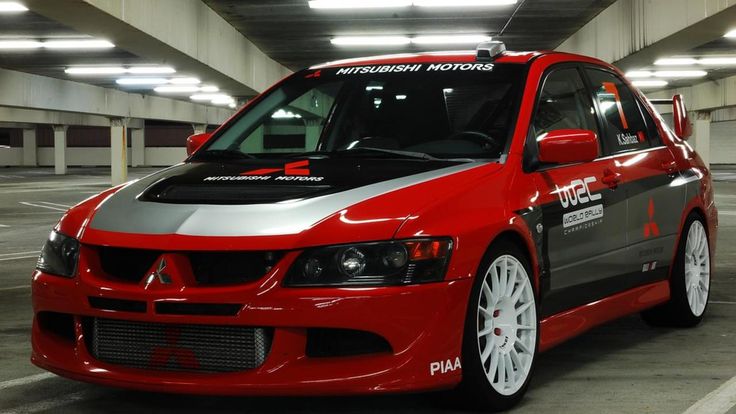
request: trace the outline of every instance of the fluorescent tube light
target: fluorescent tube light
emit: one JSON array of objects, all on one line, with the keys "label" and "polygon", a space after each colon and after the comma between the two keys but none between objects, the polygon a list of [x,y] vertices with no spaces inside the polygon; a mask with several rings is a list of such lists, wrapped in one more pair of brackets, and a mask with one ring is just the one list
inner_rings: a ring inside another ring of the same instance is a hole
[{"label": "fluorescent tube light", "polygon": [[734,30],[731,30],[724,35],[724,37],[729,38],[736,38],[736,29],[732,29]]},{"label": "fluorescent tube light", "polygon": [[702,58],[697,62],[701,65],[707,66],[730,65],[736,65],[736,57],[713,57],[709,58]]},{"label": "fluorescent tube light", "polygon": [[127,72],[131,74],[169,74],[177,72],[175,69],[170,67],[154,66],[139,66],[137,67],[131,67],[127,69]]},{"label": "fluorescent tube light", "polygon": [[698,60],[694,58],[663,58],[656,61],[653,63],[657,66],[686,66],[698,64]]},{"label": "fluorescent tube light", "polygon": [[197,78],[189,77],[185,77],[183,78],[173,78],[169,80],[169,83],[176,85],[196,85],[202,82]]},{"label": "fluorescent tube light", "polygon": [[408,37],[396,36],[350,36],[346,37],[337,37],[330,40],[333,45],[344,46],[379,46],[402,45],[408,45],[411,41]]},{"label": "fluorescent tube light", "polygon": [[414,6],[423,7],[451,7],[455,8],[464,7],[493,7],[513,5],[517,4],[518,0],[444,0],[415,0],[413,2]]},{"label": "fluorescent tube light", "polygon": [[435,35],[431,36],[418,36],[411,39],[411,43],[418,44],[475,44],[485,42],[492,40],[492,36],[482,35]]},{"label": "fluorescent tube light", "polygon": [[626,77],[631,79],[638,78],[649,78],[655,75],[650,71],[631,71],[626,73]]},{"label": "fluorescent tube light", "polygon": [[28,11],[28,8],[21,4],[16,2],[0,2],[0,13],[8,13],[23,12]]},{"label": "fluorescent tube light", "polygon": [[412,6],[412,0],[312,0],[308,2],[310,8],[315,9],[355,9],[378,8],[398,8]]},{"label": "fluorescent tube light", "polygon": [[190,99],[196,101],[210,101],[226,95],[216,94],[195,94],[190,96]]},{"label": "fluorescent tube light", "polygon": [[655,76],[659,78],[698,78],[707,76],[707,71],[702,71],[694,70],[692,71],[659,71],[655,72]]},{"label": "fluorescent tube light", "polygon": [[41,42],[30,40],[0,40],[0,50],[15,49],[20,49],[24,50],[31,49],[37,49],[43,47],[43,45]]},{"label": "fluorescent tube light", "polygon": [[668,85],[668,82],[663,80],[636,80],[638,81],[633,81],[632,84],[637,87],[643,88],[652,87],[663,87]]},{"label": "fluorescent tube light", "polygon": [[211,85],[208,85],[200,87],[200,91],[202,92],[209,93],[218,92],[219,90],[220,89],[216,86]]},{"label": "fluorescent tube light", "polygon": [[155,88],[154,90],[159,93],[188,93],[199,92],[199,87],[192,85],[174,85],[172,86],[160,86]]},{"label": "fluorescent tube light", "polygon": [[116,80],[116,83],[120,85],[162,85],[168,83],[168,80],[163,78],[121,78]]},{"label": "fluorescent tube light", "polygon": [[115,45],[108,41],[104,40],[51,40],[43,42],[43,47],[49,49],[102,49],[115,47]]}]

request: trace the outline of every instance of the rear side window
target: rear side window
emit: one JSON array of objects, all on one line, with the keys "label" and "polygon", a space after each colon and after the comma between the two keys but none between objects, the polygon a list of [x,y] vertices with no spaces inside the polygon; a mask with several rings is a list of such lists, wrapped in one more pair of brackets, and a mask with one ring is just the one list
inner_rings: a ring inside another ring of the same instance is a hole
[{"label": "rear side window", "polygon": [[590,100],[579,72],[574,68],[555,70],[546,79],[540,97],[533,124],[536,138],[546,133],[557,130],[566,129],[582,129],[597,132],[596,122],[592,112]]},{"label": "rear side window", "polygon": [[606,71],[594,69],[586,69],[587,73],[592,85],[593,94],[598,103],[604,123],[605,130],[603,134],[604,151],[609,154],[638,150],[650,147],[647,137],[647,127],[642,116],[638,102],[625,84],[616,76]]}]

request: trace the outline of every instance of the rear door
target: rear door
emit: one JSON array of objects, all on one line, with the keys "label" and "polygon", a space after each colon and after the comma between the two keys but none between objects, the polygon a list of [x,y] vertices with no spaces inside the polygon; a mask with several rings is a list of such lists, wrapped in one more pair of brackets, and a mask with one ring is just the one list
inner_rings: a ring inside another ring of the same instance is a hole
[{"label": "rear door", "polygon": [[667,278],[685,199],[684,181],[678,172],[677,164],[669,148],[663,144],[658,129],[646,107],[621,79],[615,74],[598,67],[587,67],[585,71],[595,100],[600,109],[603,128],[602,140],[605,153],[616,165],[626,179],[621,188],[627,197],[627,220],[619,224],[626,227],[628,248],[625,253],[613,258],[611,264],[617,267],[624,275],[618,282],[617,290],[623,290]]},{"label": "rear door", "polygon": [[[544,317],[591,302],[609,295],[617,285],[615,281],[621,269],[615,265],[626,250],[626,197],[620,188],[625,178],[612,158],[602,157],[592,162],[564,165],[541,165],[531,174],[539,192],[537,203],[541,206],[543,229],[542,255],[547,271],[542,280],[541,312]],[[538,99],[526,149],[535,152],[538,137],[555,130],[568,129],[590,130],[600,134],[593,101],[581,75],[582,68],[574,64],[552,69],[546,76]]]}]

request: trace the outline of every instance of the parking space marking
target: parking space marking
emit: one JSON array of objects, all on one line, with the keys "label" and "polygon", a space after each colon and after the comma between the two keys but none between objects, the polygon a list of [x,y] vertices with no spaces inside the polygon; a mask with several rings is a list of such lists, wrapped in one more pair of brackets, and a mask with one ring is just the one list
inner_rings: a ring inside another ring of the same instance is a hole
[{"label": "parking space marking", "polygon": [[732,210],[720,210],[718,211],[719,215],[736,216],[736,211]]},{"label": "parking space marking", "polygon": [[66,212],[68,208],[61,208],[59,207],[40,204],[33,203],[29,202],[20,202],[18,203],[24,205],[29,206],[36,207],[49,209],[57,211]]},{"label": "parking space marking", "polygon": [[20,286],[16,286],[0,288],[0,292],[5,291],[19,290],[26,289],[30,288],[30,285],[22,285]]},{"label": "parking space marking", "polygon": [[709,301],[710,304],[721,304],[736,305],[736,302],[726,301]]},{"label": "parking space marking", "polygon": [[70,205],[62,204],[43,201],[41,201],[37,202],[37,203],[46,205],[59,207],[68,208],[66,209],[73,207]]},{"label": "parking space marking", "polygon": [[0,253],[0,258],[5,257],[11,256],[26,255],[31,254],[33,253],[38,254],[38,251],[34,251],[36,250],[32,251],[17,252],[11,253]]},{"label": "parking space marking", "polygon": [[683,414],[723,414],[727,412],[736,405],[736,376],[735,376],[714,391],[710,393],[686,410]]},{"label": "parking space marking", "polygon": [[0,390],[2,390],[13,387],[18,386],[25,385],[36,382],[51,378],[57,376],[54,374],[49,372],[41,373],[29,376],[0,382]]},{"label": "parking space marking", "polygon": [[0,411],[0,414],[16,414],[37,413],[50,411],[54,409],[83,400],[90,394],[89,391],[81,391],[73,393],[59,396],[59,397],[47,399],[37,402],[20,406],[12,409]]},{"label": "parking space marking", "polygon": [[0,228],[7,228],[11,226],[8,225],[0,224]]},{"label": "parking space marking", "polygon": [[38,253],[37,253],[33,255],[18,256],[14,257],[12,257],[0,258],[0,261],[7,261],[23,259],[32,258],[38,258]]}]

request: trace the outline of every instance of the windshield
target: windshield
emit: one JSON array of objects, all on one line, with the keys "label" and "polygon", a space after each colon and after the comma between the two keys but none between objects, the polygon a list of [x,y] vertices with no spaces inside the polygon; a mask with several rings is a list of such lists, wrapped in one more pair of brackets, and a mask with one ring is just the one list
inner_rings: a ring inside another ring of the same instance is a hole
[{"label": "windshield", "polygon": [[307,155],[379,157],[436,158],[452,159],[463,158],[497,159],[506,150],[517,115],[525,66],[511,64],[501,65],[473,63],[427,63],[365,66],[308,70],[298,73],[267,95],[219,132],[194,159],[268,158]]}]

